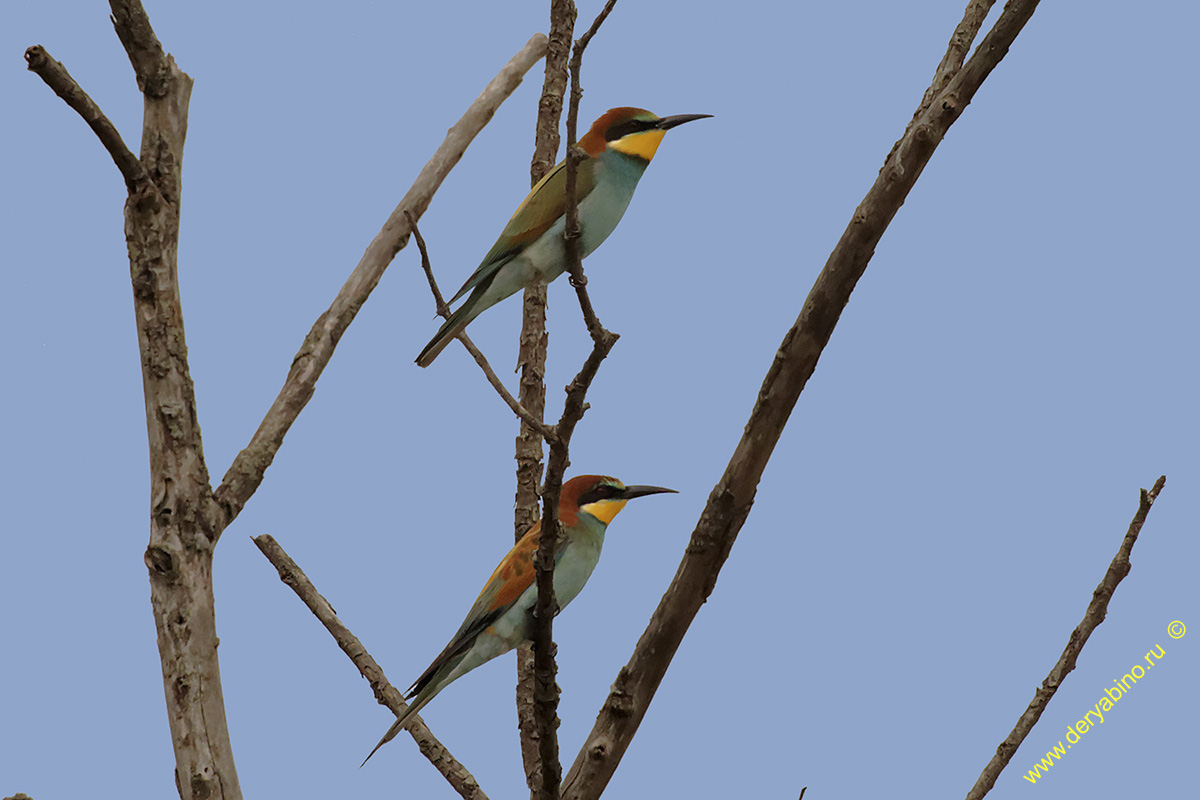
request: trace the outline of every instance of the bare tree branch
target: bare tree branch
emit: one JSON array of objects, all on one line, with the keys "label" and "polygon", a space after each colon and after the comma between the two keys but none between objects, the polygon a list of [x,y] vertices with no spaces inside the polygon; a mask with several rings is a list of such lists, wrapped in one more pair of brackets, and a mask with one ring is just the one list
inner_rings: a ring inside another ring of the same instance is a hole
[{"label": "bare tree branch", "polygon": [[139,91],[150,98],[162,98],[168,90],[174,67],[173,60],[165,52],[152,27],[146,11],[139,0],[110,0],[111,18],[115,30],[133,66]]},{"label": "bare tree branch", "polygon": [[216,493],[227,526],[240,512],[245,503],[258,487],[290,427],[313,394],[316,382],[330,359],[342,335],[378,282],[387,266],[407,241],[411,228],[406,215],[421,216],[449,171],[459,160],[470,142],[491,119],[498,107],[520,84],[524,75],[546,52],[548,38],[539,33],[532,37],[488,85],[463,116],[449,131],[444,141],[423,169],[373,241],[327,311],[318,318],[294,359],[284,385],[247,447],[235,458]]},{"label": "bare tree branch", "polygon": [[[560,141],[559,126],[567,82],[567,65],[576,17],[576,9],[573,0],[551,0],[549,42],[543,86],[535,129],[535,148],[531,163],[531,185],[535,186],[554,165]],[[545,411],[545,370],[548,341],[546,327],[547,286],[540,284],[524,291],[518,361],[520,403],[536,417],[543,418]],[[514,539],[518,541],[537,522],[543,464],[543,439],[534,427],[522,423],[516,442],[515,457],[517,462],[514,519]],[[531,645],[524,644],[518,648],[516,702],[523,765],[531,797],[542,793],[542,762],[539,756],[540,728],[534,717],[535,678]]]},{"label": "bare tree branch", "polygon": [[936,70],[935,75],[918,108],[918,113],[928,107],[933,99],[960,70],[972,43],[980,30],[995,0],[971,0],[965,10],[963,19],[953,33],[946,53]]},{"label": "bare tree branch", "polygon": [[152,495],[151,533],[144,559],[150,571],[151,593],[176,765],[176,781],[182,798],[241,799],[229,738],[219,672],[212,586],[212,553],[218,538],[260,483],[287,430],[307,401],[339,338],[409,233],[402,211],[420,215],[447,172],[457,162],[468,143],[546,50],[546,36],[536,34],[485,90],[455,127],[371,246],[328,312],[317,322],[294,363],[287,383],[248,448],[237,457],[215,498],[204,459],[193,384],[188,369],[177,270],[182,159],[192,81],[163,50],[142,5],[136,0],[111,0],[114,27],[127,52],[145,98],[140,158],[134,159],[111,124],[64,70],[38,46],[27,51],[31,68],[88,121],[122,172],[129,190],[125,229],[129,253],[146,403]]},{"label": "bare tree branch", "polygon": [[176,764],[175,775],[180,797],[240,800],[241,795],[228,732],[220,680],[212,589],[212,548],[221,528],[204,459],[193,384],[188,367],[177,268],[181,174],[192,80],[162,50],[142,6],[135,0],[113,0],[114,25],[130,56],[145,98],[140,157],[135,159],[115,129],[69,75],[38,46],[26,51],[30,67],[88,122],[117,165],[126,182],[125,227],[144,387],[151,477],[151,531],[144,558],[148,568],[168,716]]},{"label": "bare tree branch", "polygon": [[153,93],[139,76],[139,88],[146,87],[139,164],[153,182],[136,183],[125,204],[125,233],[130,265],[146,409],[151,483],[151,530],[145,560],[149,570],[151,598],[175,760],[175,778],[182,798],[240,799],[241,793],[229,736],[220,677],[212,586],[212,549],[220,529],[204,455],[193,384],[189,369],[178,278],[178,251],[183,157],[192,81],[161,49],[140,2],[112,3],[120,41],[154,72]]},{"label": "bare tree branch", "polygon": [[531,162],[531,186],[535,186],[555,164],[560,141],[559,128],[568,79],[568,60],[571,50],[573,33],[577,12],[572,0],[551,0],[549,40],[542,94],[539,99],[539,111],[535,129],[535,149]]},{"label": "bare tree branch", "polygon": [[628,664],[620,671],[594,727],[565,779],[563,796],[572,800],[599,798],[632,739],[688,627],[710,592],[753,503],[757,484],[791,412],[877,244],[944,135],[1003,56],[1037,6],[1037,0],[1010,0],[997,22],[966,65],[910,126],[887,158],[876,181],[856,211],[809,294],[794,326],[788,331],[767,374],[742,437],[724,473],[710,495],[673,582],[662,599]]},{"label": "bare tree branch", "polygon": [[[360,642],[338,618],[334,609],[318,591],[309,579],[272,536],[264,534],[251,539],[277,570],[281,581],[291,588],[329,632],[370,685],[378,702],[388,708],[399,718],[407,708],[401,693],[389,683],[382,670]],[[465,800],[487,800],[487,796],[467,769],[451,755],[417,715],[408,729],[422,753]]]},{"label": "bare tree branch", "polygon": [[562,416],[555,428],[557,438],[551,442],[543,491],[543,527],[535,558],[537,593],[533,617],[534,687],[534,715],[538,736],[538,754],[541,772],[540,791],[533,796],[553,800],[559,797],[562,774],[557,736],[559,691],[556,682],[556,650],[552,628],[557,606],[553,583],[557,543],[561,533],[557,512],[565,471],[569,463],[569,444],[574,430],[586,410],[585,395],[602,362],[619,338],[600,326],[588,297],[579,248],[581,235],[576,188],[578,161],[576,149],[578,108],[582,93],[579,81],[583,51],[617,1],[609,1],[584,36],[576,42],[570,63],[571,89],[567,126],[564,247],[567,264],[594,346],[580,372],[570,385]]},{"label": "bare tree branch", "polygon": [[25,56],[29,70],[34,72],[88,124],[112,158],[125,180],[127,190],[132,193],[142,187],[152,187],[150,179],[138,158],[126,145],[116,128],[91,98],[70,75],[63,65],[49,56],[40,44],[26,49]]},{"label": "bare tree branch", "polygon": [[1093,631],[1106,617],[1108,605],[1118,585],[1131,571],[1130,554],[1152,505],[1165,485],[1166,476],[1160,476],[1150,491],[1141,490],[1139,507],[1125,535],[1118,551],[1096,589],[1081,621],[1071,633],[1066,647],[1010,733],[1001,744],[966,797],[969,800],[982,800],[988,793],[1023,741],[1036,724],[1047,705],[1069,673],[1074,670],[1078,657]]},{"label": "bare tree branch", "polygon": [[[484,373],[488,381],[504,401],[517,416],[536,429],[540,435],[548,440],[553,439],[555,435],[543,422],[528,411],[512,396],[491,367],[485,356],[463,330],[457,336]],[[448,318],[451,312],[436,282],[426,244],[411,213],[406,212],[406,216],[419,249],[423,269],[435,301],[437,315]]]}]

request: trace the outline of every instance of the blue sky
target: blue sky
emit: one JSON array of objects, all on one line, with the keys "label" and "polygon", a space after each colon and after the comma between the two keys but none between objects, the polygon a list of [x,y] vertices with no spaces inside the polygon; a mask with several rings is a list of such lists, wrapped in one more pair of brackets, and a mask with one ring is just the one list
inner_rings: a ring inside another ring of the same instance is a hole
[{"label": "blue sky", "polygon": [[[1054,663],[1121,540],[1143,487],[1169,476],[1105,621],[992,797],[1179,796],[1194,788],[1198,558],[1197,277],[1193,4],[1044,3],[943,143],[884,237],[791,419],[715,591],[692,627],[609,791],[612,796],[774,797],[963,796]],[[821,266],[918,102],[962,12],[962,2],[720,5],[622,1],[586,55],[582,121],[618,105],[716,116],[669,133],[619,230],[586,264],[600,319],[623,336],[598,378],[572,448],[573,469],[680,490],[631,504],[610,528],[604,556],[589,586],[558,620],[563,759],[570,762],[676,567],[696,518],[738,439],[767,366]],[[3,330],[8,350],[2,399],[0,580],[5,656],[0,662],[0,789],[49,800],[94,794],[97,776],[135,798],[173,795],[172,763],[143,555],[149,530],[146,433],[122,223],[123,181],[89,129],[22,64],[23,48],[40,42],[73,73],[136,149],[142,103],[102,2],[17,2],[3,31]],[[249,541],[270,532],[297,560],[398,686],[406,686],[442,648],[511,539],[514,419],[457,345],[425,371],[411,361],[437,328],[415,248],[401,252],[347,334],[259,491],[219,544],[215,569],[223,683],[241,783],[247,797],[456,796],[404,737],[356,767],[391,721],[358,673]],[[159,38],[195,81],[184,171],[181,289],[207,463],[217,481],[274,399],[297,347],[452,122],[547,17],[546,3],[394,4],[149,3]],[[421,220],[444,291],[452,292],[470,274],[526,191],[541,70],[538,66],[472,146]],[[509,656],[457,682],[422,714],[493,799],[523,795]],[[572,293],[563,281],[551,287],[549,394],[553,415],[589,344]],[[1021,777],[1153,646],[1167,655],[1035,785]],[[512,386],[520,305],[510,300],[482,316],[469,331]],[[1182,640],[1166,635],[1173,619],[1193,626]]]}]

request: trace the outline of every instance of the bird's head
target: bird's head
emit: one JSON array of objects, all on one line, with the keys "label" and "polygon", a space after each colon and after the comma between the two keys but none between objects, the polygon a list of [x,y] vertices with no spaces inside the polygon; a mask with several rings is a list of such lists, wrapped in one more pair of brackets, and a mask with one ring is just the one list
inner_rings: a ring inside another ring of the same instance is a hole
[{"label": "bird's head", "polygon": [[593,123],[590,129],[579,141],[579,146],[594,158],[609,149],[649,162],[653,158],[666,131],[681,124],[713,116],[705,114],[690,114],[659,117],[646,110],[629,107],[621,107],[609,110]]},{"label": "bird's head", "polygon": [[579,512],[585,513],[607,525],[620,511],[630,499],[658,493],[675,493],[675,490],[660,487],[638,485],[626,486],[620,481],[609,476],[584,475],[574,477],[563,484],[560,497],[559,516],[563,523],[569,526],[577,524]]}]

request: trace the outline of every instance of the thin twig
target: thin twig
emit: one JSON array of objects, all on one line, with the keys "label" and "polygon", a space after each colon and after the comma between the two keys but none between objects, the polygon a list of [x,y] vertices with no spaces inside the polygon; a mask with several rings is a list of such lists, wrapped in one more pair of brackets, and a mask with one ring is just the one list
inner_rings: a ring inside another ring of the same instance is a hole
[{"label": "thin twig", "polygon": [[76,82],[61,63],[53,59],[40,44],[26,49],[25,56],[29,70],[35,73],[87,123],[111,157],[124,178],[128,192],[138,191],[140,187],[151,188],[153,184],[139,159],[126,145],[116,128],[87,93]]},{"label": "thin twig", "polygon": [[[864,273],[877,244],[948,129],[954,123],[992,69],[998,64],[1037,6],[1037,0],[1010,0],[990,32],[964,67],[907,130],[886,160],[875,182],[855,212],[809,294],[795,323],[785,336],[766,375],[750,418],[722,477],[712,491],[675,576],[630,659],[619,672],[595,724],[564,781],[563,796],[569,800],[591,800],[600,796],[626,751],[688,627],[715,585],[718,575],[751,508],[760,478],[786,423],[860,277]],[[567,435],[560,423],[559,436]]]},{"label": "thin twig", "polygon": [[581,58],[583,50],[587,47],[591,40],[596,34],[615,6],[617,0],[608,0],[605,6],[597,16],[589,28],[577,42],[575,46],[575,50],[576,56]]},{"label": "thin twig", "polygon": [[966,797],[969,800],[981,800],[988,793],[1023,741],[1036,724],[1047,705],[1069,673],[1074,670],[1078,657],[1093,631],[1105,619],[1108,605],[1117,587],[1131,570],[1130,554],[1152,505],[1165,485],[1166,476],[1160,476],[1150,491],[1141,490],[1139,507],[1129,526],[1118,551],[1096,589],[1081,621],[1072,632],[1061,656],[1037,690],[1033,699],[1019,718],[1013,729],[1001,744]]},{"label": "thin twig", "polygon": [[[334,609],[318,591],[309,579],[272,536],[264,534],[251,539],[277,570],[282,581],[292,589],[329,632],[370,685],[378,702],[388,708],[399,718],[407,708],[400,691],[392,686],[377,663],[360,642],[338,618]],[[487,800],[487,796],[467,769],[456,760],[416,715],[408,729],[420,750],[465,800]]]},{"label": "thin twig", "polygon": [[564,475],[569,462],[569,443],[575,427],[587,409],[584,397],[601,364],[619,337],[601,327],[588,298],[579,249],[580,233],[576,179],[578,163],[576,143],[578,107],[582,92],[579,79],[583,51],[612,9],[617,0],[610,0],[582,38],[576,42],[569,66],[571,85],[567,130],[564,242],[568,269],[593,341],[593,348],[580,372],[569,386],[562,416],[555,428],[558,438],[551,442],[543,490],[543,528],[535,558],[537,593],[534,611],[533,638],[535,685],[534,717],[538,732],[538,750],[541,773],[540,798],[556,800],[560,795],[562,772],[557,735],[559,694],[556,680],[555,645],[553,639],[553,618],[557,608],[553,583],[555,552],[560,531],[557,513]]},{"label": "thin twig", "polygon": [[[485,356],[463,330],[457,336],[484,373],[488,381],[503,400],[515,414],[537,430],[539,434],[549,441],[555,438],[554,432],[545,426],[543,422],[528,411],[512,396],[491,367]],[[435,301],[437,315],[448,318],[451,312],[440,291],[433,273],[430,259],[425,241],[420,233],[415,218],[406,210],[405,214],[420,253],[422,265]]]},{"label": "thin twig", "polygon": [[434,276],[426,244],[420,232],[415,219],[411,213],[406,210],[405,215],[411,227],[412,234],[417,243],[421,259],[422,266],[435,301],[436,313],[444,318],[448,318],[451,313],[450,306],[446,303]]},{"label": "thin twig", "polygon": [[329,308],[317,319],[294,359],[283,387],[246,448],[238,454],[215,493],[228,525],[240,512],[246,501],[256,491],[290,427],[312,396],[318,379],[331,358],[339,340],[382,276],[384,271],[397,252],[404,247],[411,231],[406,214],[420,217],[451,168],[459,161],[471,141],[493,117],[497,108],[520,84],[524,75],[546,52],[547,38],[538,32],[501,70],[453,127],[373,241]]},{"label": "thin twig", "polygon": [[585,33],[575,44],[569,66],[571,91],[567,123],[567,138],[565,184],[566,199],[564,240],[570,284],[575,288],[585,323],[596,347],[605,342],[609,351],[618,336],[604,329],[597,317],[586,289],[587,279],[583,269],[579,245],[582,233],[578,215],[578,204],[576,194],[578,166],[586,156],[577,147],[578,106],[582,96],[580,73],[583,54],[586,48],[614,7],[617,0],[608,0],[605,6]]}]

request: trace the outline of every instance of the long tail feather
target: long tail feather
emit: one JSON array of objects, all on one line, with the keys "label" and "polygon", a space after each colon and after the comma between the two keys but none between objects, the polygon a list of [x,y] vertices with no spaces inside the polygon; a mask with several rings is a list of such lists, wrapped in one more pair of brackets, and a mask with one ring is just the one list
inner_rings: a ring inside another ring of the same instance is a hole
[{"label": "long tail feather", "polygon": [[435,691],[423,697],[418,697],[406,710],[389,729],[364,760],[360,766],[360,770],[378,750],[385,744],[390,741],[411,722],[416,715],[439,692]]},{"label": "long tail feather", "polygon": [[479,295],[483,292],[476,292],[471,295],[444,323],[433,338],[425,347],[417,357],[416,362],[421,367],[428,367],[437,357],[465,328],[485,308],[476,308],[479,304]]}]

